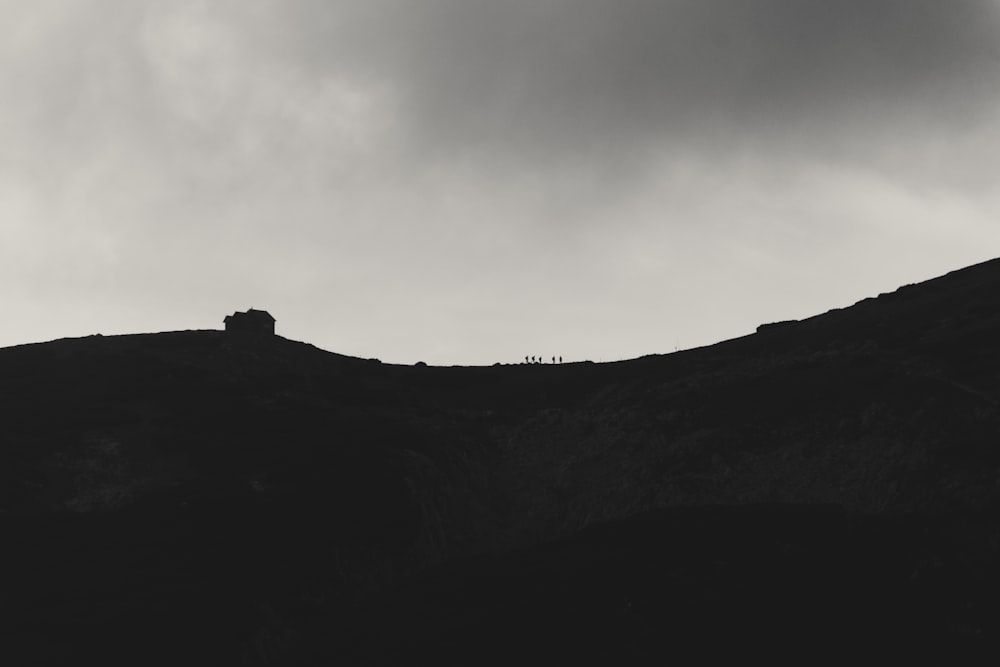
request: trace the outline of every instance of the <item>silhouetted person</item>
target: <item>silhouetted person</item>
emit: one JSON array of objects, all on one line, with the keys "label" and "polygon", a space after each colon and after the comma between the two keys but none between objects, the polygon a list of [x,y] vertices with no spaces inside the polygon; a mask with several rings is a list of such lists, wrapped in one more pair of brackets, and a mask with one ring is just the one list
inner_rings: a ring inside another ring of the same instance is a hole
[{"label": "silhouetted person", "polygon": [[529,361],[529,358],[526,354],[525,359],[525,360],[526,365]]},{"label": "silhouetted person", "polygon": [[558,357],[560,365],[563,361],[562,355]]},{"label": "silhouetted person", "polygon": [[554,355],[552,358],[552,363],[555,364],[556,362],[556,358]]},{"label": "silhouetted person", "polygon": [[534,364],[535,362],[535,358],[533,355],[531,358],[531,363]]}]

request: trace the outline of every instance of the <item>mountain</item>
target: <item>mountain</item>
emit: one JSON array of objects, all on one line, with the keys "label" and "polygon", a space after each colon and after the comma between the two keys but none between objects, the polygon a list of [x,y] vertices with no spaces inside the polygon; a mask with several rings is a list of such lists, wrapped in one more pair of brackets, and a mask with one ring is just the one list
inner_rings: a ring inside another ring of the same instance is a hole
[{"label": "mountain", "polygon": [[772,646],[882,644],[993,649],[1000,630],[1000,446],[1000,260],[993,260],[807,319],[763,325],[752,335],[693,350],[614,363],[472,367],[399,366],[338,355],[280,337],[197,331],[69,339],[0,349],[0,524],[7,539],[2,625],[12,664],[58,664],[92,658],[111,664],[252,664],[547,663],[590,658],[629,663],[658,662],[684,648],[704,653],[768,639]]}]

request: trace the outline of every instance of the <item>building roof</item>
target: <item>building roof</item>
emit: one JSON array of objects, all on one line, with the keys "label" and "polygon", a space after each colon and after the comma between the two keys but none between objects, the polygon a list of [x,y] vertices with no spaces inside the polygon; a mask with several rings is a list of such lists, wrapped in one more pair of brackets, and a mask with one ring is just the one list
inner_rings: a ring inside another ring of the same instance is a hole
[{"label": "building roof", "polygon": [[253,319],[262,321],[267,320],[274,322],[276,321],[274,317],[270,315],[267,311],[251,308],[245,312],[238,311],[231,315],[226,316],[223,322],[228,322],[230,319],[245,318]]}]

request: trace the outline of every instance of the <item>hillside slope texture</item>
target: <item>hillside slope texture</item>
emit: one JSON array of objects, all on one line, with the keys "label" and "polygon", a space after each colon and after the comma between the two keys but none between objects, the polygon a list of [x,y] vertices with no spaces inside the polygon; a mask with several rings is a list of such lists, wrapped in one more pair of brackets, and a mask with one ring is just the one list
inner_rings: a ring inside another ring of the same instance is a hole
[{"label": "hillside slope texture", "polygon": [[713,652],[864,646],[994,651],[1000,626],[1000,259],[801,321],[762,325],[753,335],[694,350],[609,364],[515,365],[484,368],[399,366],[346,357],[282,338],[204,331],[67,339],[0,350],[0,521],[6,537],[1,625],[8,664],[57,664],[99,659],[105,664],[556,664],[579,659],[625,664],[659,663],[684,651]]}]

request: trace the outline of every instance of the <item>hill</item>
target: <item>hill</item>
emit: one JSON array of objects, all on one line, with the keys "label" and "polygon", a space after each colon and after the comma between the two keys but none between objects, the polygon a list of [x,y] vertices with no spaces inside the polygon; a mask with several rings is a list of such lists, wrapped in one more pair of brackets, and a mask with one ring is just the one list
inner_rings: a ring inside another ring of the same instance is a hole
[{"label": "hill", "polygon": [[[755,334],[695,350],[610,364],[408,367],[350,358],[290,340],[204,331],[67,339],[0,350],[0,522],[9,540],[4,625],[12,651],[46,665],[92,655],[111,662],[235,664],[321,664],[338,659],[391,664],[404,655],[442,662],[482,663],[532,645],[628,661],[657,660],[673,644],[766,636],[774,617],[806,638],[923,638],[991,647],[997,623],[1000,486],[1000,259],[800,321],[762,325]],[[809,614],[826,620],[806,629]]]}]

